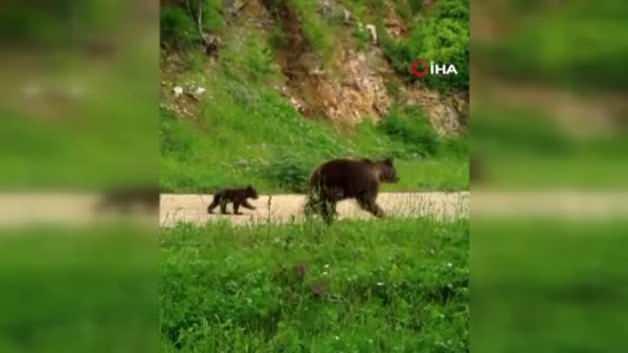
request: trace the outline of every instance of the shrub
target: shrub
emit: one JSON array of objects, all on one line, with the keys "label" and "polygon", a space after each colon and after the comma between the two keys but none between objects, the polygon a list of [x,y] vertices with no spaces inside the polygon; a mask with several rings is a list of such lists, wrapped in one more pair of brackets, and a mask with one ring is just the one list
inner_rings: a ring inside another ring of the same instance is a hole
[{"label": "shrub", "polygon": [[293,192],[306,192],[308,180],[311,172],[313,163],[308,163],[304,157],[295,154],[282,152],[278,154],[267,164],[261,168],[261,173],[263,177],[267,179],[278,187]]},{"label": "shrub", "polygon": [[180,161],[188,160],[195,153],[195,141],[194,136],[189,133],[182,124],[178,124],[172,114],[164,110],[160,110],[160,151],[163,156],[170,156]]},{"label": "shrub", "polygon": [[371,37],[369,32],[368,31],[362,23],[358,23],[353,32],[353,35],[357,41],[357,44],[358,48],[362,50],[368,47],[369,42],[371,41]]},{"label": "shrub", "polygon": [[407,108],[403,110],[395,107],[388,116],[382,120],[379,126],[383,131],[393,139],[403,143],[405,151],[410,154],[417,154],[424,157],[434,155],[437,151],[439,143],[439,139],[437,134],[433,129],[428,120],[419,109],[411,108]]},{"label": "shrub", "polygon": [[178,48],[187,48],[201,40],[199,34],[193,19],[182,8],[174,6],[166,6],[161,9],[160,20],[160,28],[161,40],[171,44]]},{"label": "shrub", "polygon": [[458,75],[444,76],[429,76],[424,79],[429,86],[442,90],[457,89],[468,89],[469,74],[468,70],[469,54],[469,25],[468,0],[447,0],[438,3],[436,9],[429,17],[417,21],[408,39],[395,40],[382,31],[382,46],[393,67],[399,72],[407,75],[411,79],[408,73],[409,68],[413,61],[420,58],[437,62],[443,64],[454,64],[458,71]]},{"label": "shrub", "polygon": [[238,39],[235,40],[222,50],[221,61],[227,73],[233,78],[239,79],[243,82],[252,80],[257,82],[269,77],[278,72],[278,69],[274,63],[274,58],[272,50],[269,46],[259,35],[253,34],[248,34],[246,38]]},{"label": "shrub", "polygon": [[439,154],[443,156],[449,156],[461,159],[467,159],[470,153],[468,139],[466,135],[461,136],[446,138],[441,141],[439,150]]}]

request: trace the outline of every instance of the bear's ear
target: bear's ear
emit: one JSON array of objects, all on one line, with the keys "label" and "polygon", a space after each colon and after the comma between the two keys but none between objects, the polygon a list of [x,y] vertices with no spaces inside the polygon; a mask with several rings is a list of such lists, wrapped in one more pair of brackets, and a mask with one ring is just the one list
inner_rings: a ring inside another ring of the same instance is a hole
[{"label": "bear's ear", "polygon": [[393,164],[393,159],[391,158],[386,158],[384,161],[384,163],[390,166],[394,165]]},{"label": "bear's ear", "polygon": [[249,184],[247,187],[247,190],[253,190],[253,186]]}]

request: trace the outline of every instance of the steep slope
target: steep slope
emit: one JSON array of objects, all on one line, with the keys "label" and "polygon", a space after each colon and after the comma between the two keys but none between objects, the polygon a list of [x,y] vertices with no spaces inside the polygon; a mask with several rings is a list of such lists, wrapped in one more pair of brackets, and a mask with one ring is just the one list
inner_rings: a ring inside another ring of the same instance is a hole
[{"label": "steep slope", "polygon": [[392,190],[443,189],[465,189],[468,183],[464,122],[460,117],[466,115],[465,90],[429,88],[425,82],[417,82],[395,68],[380,35],[383,30],[401,43],[408,29],[390,3],[389,16],[376,27],[360,19],[359,10],[336,2],[303,0],[246,0],[219,5],[214,14],[211,5],[201,17],[212,21],[201,32],[197,30],[197,17],[180,6],[187,1],[170,3],[162,12],[162,188],[172,191],[203,191],[229,184],[253,183],[268,191],[301,191],[311,169],[323,160],[336,156],[395,156],[405,179]]}]

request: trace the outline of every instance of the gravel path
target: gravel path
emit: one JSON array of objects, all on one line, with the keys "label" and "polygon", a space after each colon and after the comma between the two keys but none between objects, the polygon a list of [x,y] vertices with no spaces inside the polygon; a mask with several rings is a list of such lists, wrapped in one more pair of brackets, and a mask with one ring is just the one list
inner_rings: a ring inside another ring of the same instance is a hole
[{"label": "gravel path", "polygon": [[[468,217],[470,212],[474,219],[485,217],[494,218],[539,218],[554,217],[577,220],[628,220],[628,192],[620,191],[587,192],[571,191],[519,192],[499,192],[482,190],[473,192],[473,205],[469,192],[383,193],[379,195],[378,202],[389,215],[416,217],[430,215],[439,218]],[[96,208],[103,195],[97,194],[63,193],[0,193],[0,227],[40,224],[65,224],[88,225],[103,221],[109,222],[123,216],[133,219],[140,218],[148,224],[153,225],[157,219],[156,211],[133,208],[129,211],[104,212]],[[273,195],[271,199],[267,194],[252,202],[257,207],[257,211],[242,209],[243,216],[224,215],[207,215],[206,210],[212,195],[161,194],[159,225],[169,227],[180,221],[204,224],[208,221],[226,219],[237,224],[253,222],[283,222],[301,219],[304,200],[304,195]],[[338,209],[341,218],[371,218],[369,214],[357,208],[353,200],[340,202]]]},{"label": "gravel path", "polygon": [[[278,223],[303,220],[304,195],[261,195],[258,199],[251,202],[257,209],[253,211],[241,208],[242,215],[220,215],[218,207],[212,215],[207,214],[207,207],[212,199],[212,195],[182,194],[162,194],[160,205],[160,226],[165,227],[170,227],[181,221],[199,224],[204,224],[209,221],[225,219],[237,224],[256,223],[269,221]],[[384,210],[386,214],[402,217],[417,217],[431,215],[441,219],[459,216],[469,216],[469,192],[450,193],[440,192],[428,192],[426,193],[381,193],[378,198],[378,203]],[[370,214],[358,208],[354,200],[346,200],[338,204],[339,218],[356,218],[361,219],[372,218]],[[232,211],[231,206],[228,206],[228,212]]]}]

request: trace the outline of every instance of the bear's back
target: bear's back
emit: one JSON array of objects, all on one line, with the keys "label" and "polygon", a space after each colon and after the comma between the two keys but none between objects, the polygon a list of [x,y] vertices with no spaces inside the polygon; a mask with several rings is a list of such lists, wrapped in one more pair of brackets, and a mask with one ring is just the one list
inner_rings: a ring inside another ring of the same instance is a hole
[{"label": "bear's back", "polygon": [[329,188],[342,190],[344,197],[353,197],[365,191],[371,191],[377,188],[377,179],[373,172],[371,162],[363,160],[337,159],[325,163],[318,168],[314,173],[310,181],[310,186],[315,187],[319,186]]}]

